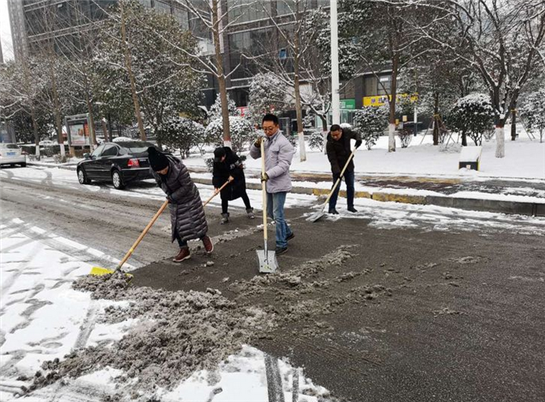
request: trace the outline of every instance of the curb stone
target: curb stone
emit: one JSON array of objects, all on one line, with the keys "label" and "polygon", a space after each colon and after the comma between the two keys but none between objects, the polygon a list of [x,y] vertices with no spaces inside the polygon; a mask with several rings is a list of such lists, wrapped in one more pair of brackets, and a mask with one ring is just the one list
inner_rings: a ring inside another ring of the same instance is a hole
[{"label": "curb stone", "polygon": [[[528,216],[545,217],[545,201],[542,203],[514,201],[507,201],[484,199],[462,198],[439,195],[428,195],[424,196],[394,193],[379,191],[372,193],[365,191],[355,191],[355,198],[363,198],[370,199],[381,202],[393,202],[417,205],[431,205],[468,210],[524,215]],[[320,196],[327,196],[329,193],[329,189],[322,188],[302,187],[293,187],[292,192],[298,194],[302,194]],[[36,162],[27,162],[27,165],[43,166],[48,167],[56,167],[62,169],[76,171],[76,165],[59,165]],[[212,185],[212,179],[196,178],[192,178],[195,183],[207,185]],[[261,185],[257,183],[250,183],[246,182],[246,187],[255,190],[261,190]],[[303,174],[298,174],[297,177],[312,177],[316,179],[317,175]],[[340,196],[346,197],[346,190],[340,190]],[[433,178],[426,178],[424,180],[433,181]],[[322,175],[326,178],[330,179],[330,175]],[[452,179],[452,182],[458,182],[458,179]]]}]

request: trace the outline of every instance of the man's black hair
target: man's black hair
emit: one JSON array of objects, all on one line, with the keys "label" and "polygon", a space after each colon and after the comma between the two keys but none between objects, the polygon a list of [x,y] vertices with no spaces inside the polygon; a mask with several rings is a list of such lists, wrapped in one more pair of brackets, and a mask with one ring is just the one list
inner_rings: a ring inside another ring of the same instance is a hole
[{"label": "man's black hair", "polygon": [[277,116],[273,114],[267,114],[263,117],[262,122],[262,123],[266,121],[272,121],[275,125],[279,125],[279,120]]},{"label": "man's black hair", "polygon": [[342,132],[342,128],[341,126],[337,124],[333,124],[330,129],[331,132],[335,131],[339,131],[340,129]]}]

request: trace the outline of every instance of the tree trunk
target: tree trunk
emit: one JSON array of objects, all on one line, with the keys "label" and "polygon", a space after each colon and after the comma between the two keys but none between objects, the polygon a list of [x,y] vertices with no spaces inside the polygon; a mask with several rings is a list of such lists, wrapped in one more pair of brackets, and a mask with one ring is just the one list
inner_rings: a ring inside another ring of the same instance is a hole
[{"label": "tree trunk", "polygon": [[96,147],[96,139],[94,121],[92,106],[89,95],[87,91],[85,91],[86,101],[88,112],[89,118],[88,125],[89,123],[90,143],[90,147],[91,153]]},{"label": "tree trunk", "polygon": [[57,133],[57,137],[58,143],[60,147],[61,161],[64,162],[66,161],[66,155],[65,151],[63,135],[62,130],[62,120],[59,100],[58,97],[57,85],[55,73],[53,67],[53,62],[51,58],[49,60],[49,70],[51,78],[51,86],[54,105],[54,110],[55,124]]},{"label": "tree trunk", "polygon": [[122,38],[124,50],[125,60],[125,67],[126,67],[130,82],[132,95],[135,111],[135,116],[137,120],[141,140],[146,142],[146,136],[144,128],[140,109],[140,105],[136,89],[136,85],[134,76],[132,70],[130,52],[127,40],[125,21],[124,13],[123,2],[120,2],[121,18],[121,24]]},{"label": "tree trunk", "polygon": [[436,91],[436,93],[434,93],[434,105],[433,126],[433,144],[434,146],[439,144],[439,111],[438,109],[439,95]]},{"label": "tree trunk", "polygon": [[[294,41],[294,82],[295,100],[295,104],[297,120],[297,131],[299,143],[300,161],[302,162],[306,161],[306,151],[305,147],[303,126],[302,117],[301,99],[300,90],[300,82],[299,59],[299,34],[296,30]],[[299,26],[300,25],[299,16],[299,1],[296,1],[296,18]],[[295,29],[299,29],[298,27]]]},{"label": "tree trunk", "polygon": [[389,104],[390,109],[389,122],[389,139],[388,152],[396,152],[395,135],[395,130],[396,126],[395,121],[395,111],[397,91],[397,78],[399,62],[399,58],[397,55],[393,57],[392,63],[391,86]]},{"label": "tree trunk", "polygon": [[39,135],[37,122],[34,104],[32,101],[31,110],[31,116],[33,131],[35,142],[35,155],[37,160],[40,160],[40,150],[39,145],[40,139]]},{"label": "tree trunk", "polygon": [[505,155],[505,148],[504,127],[504,121],[500,121],[496,126],[495,132],[496,134],[496,152],[495,154],[496,158],[503,158]]},{"label": "tree trunk", "polygon": [[516,108],[516,104],[515,102],[515,107],[511,109],[511,140],[514,141],[515,141],[517,136],[516,125],[516,115],[517,113]]},{"label": "tree trunk", "polygon": [[228,101],[225,76],[224,74],[223,59],[220,43],[220,28],[219,13],[218,9],[219,5],[219,0],[212,0],[212,10],[213,36],[215,52],[216,65],[220,96],[223,128],[223,134],[224,146],[231,147],[230,129],[229,118]]},{"label": "tree trunk", "polygon": [[462,140],[462,146],[467,146],[467,134],[464,130],[461,134]]},{"label": "tree trunk", "polygon": [[107,129],[106,120],[104,117],[102,120],[102,128],[104,135],[104,140],[105,142],[109,142],[108,127]]}]

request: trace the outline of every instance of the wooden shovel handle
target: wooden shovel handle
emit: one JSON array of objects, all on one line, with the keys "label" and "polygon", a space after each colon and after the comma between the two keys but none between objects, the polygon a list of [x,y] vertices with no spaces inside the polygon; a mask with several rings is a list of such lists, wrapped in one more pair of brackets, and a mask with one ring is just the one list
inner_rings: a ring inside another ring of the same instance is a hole
[{"label": "wooden shovel handle", "polygon": [[227,182],[222,185],[217,193],[215,191],[214,194],[212,196],[203,203],[203,207],[205,206],[218,194],[230,183],[229,179]]},{"label": "wooden shovel handle", "polygon": [[118,265],[115,270],[119,270],[132,254],[141,241],[155,222],[169,204],[169,200],[166,200],[157,212],[137,239],[132,246]]},{"label": "wooden shovel handle", "polygon": [[267,220],[267,201],[266,182],[262,179],[266,172],[265,162],[265,158],[264,139],[262,139],[260,146],[261,150],[262,170],[260,180],[261,178],[262,188],[263,203],[262,201],[263,209],[263,220],[264,236],[265,250],[265,254],[267,254],[267,243],[268,239]]}]

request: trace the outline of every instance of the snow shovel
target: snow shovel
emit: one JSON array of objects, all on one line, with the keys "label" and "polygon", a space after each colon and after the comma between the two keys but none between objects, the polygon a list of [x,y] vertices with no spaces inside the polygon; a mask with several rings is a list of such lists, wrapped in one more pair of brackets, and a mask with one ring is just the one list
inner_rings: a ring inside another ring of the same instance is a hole
[{"label": "snow shovel", "polygon": [[132,254],[136,248],[152,226],[168,205],[170,201],[166,200],[158,211],[153,217],[146,227],[124,257],[116,267],[114,271],[106,268],[100,267],[93,267],[89,275],[95,275],[99,276],[101,275],[112,274],[120,270],[123,265],[128,259]]},{"label": "snow shovel", "polygon": [[230,183],[230,180],[227,181],[227,182],[222,185],[219,189],[217,193],[215,191],[214,194],[212,196],[203,203],[203,207],[205,206],[218,194]]},{"label": "snow shovel", "polygon": [[[264,250],[256,250],[258,258],[259,264],[259,273],[273,273],[277,270],[278,266],[274,249],[271,251],[268,250],[268,241],[267,218],[267,202],[266,181],[262,181],[263,208],[263,222],[264,244]],[[262,173],[262,177],[264,176],[266,171],[265,166],[265,160],[264,143],[262,140],[261,145]]]},{"label": "snow shovel", "polygon": [[341,172],[339,177],[332,188],[325,202],[322,206],[318,211],[307,218],[306,220],[310,222],[315,222],[322,218],[325,214],[325,209],[327,206],[332,195],[339,184],[343,176],[345,171],[354,155],[357,148],[355,148],[350,155]]}]

